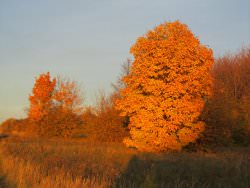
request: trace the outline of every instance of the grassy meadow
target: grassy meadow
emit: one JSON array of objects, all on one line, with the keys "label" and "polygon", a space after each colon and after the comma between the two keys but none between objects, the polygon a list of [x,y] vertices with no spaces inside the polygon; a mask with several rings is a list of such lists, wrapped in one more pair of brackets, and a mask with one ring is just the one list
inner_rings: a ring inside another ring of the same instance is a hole
[{"label": "grassy meadow", "polygon": [[250,187],[250,148],[222,149],[216,152],[177,152],[157,154],[147,153],[140,153],[133,149],[127,148],[121,144],[117,143],[93,143],[80,140],[71,140],[49,139],[45,140],[39,139],[10,138],[1,140],[1,162],[0,183],[1,187],[16,187],[20,188],[37,187],[61,188],[94,187],[153,187],[220,187]]}]

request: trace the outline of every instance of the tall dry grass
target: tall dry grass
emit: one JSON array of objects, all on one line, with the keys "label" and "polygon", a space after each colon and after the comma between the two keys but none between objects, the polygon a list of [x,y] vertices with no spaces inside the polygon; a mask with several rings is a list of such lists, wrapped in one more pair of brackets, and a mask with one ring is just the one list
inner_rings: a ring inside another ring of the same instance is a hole
[{"label": "tall dry grass", "polygon": [[45,140],[17,139],[19,140],[8,140],[1,144],[2,166],[3,170],[6,175],[8,180],[15,183],[17,187],[53,187],[57,188],[70,187],[109,187],[114,180],[125,167],[131,156],[135,153],[130,150],[126,150],[121,144],[113,144],[111,147],[109,144],[87,143],[77,141]]},{"label": "tall dry grass", "polygon": [[27,139],[6,139],[1,143],[2,169],[6,180],[16,187],[26,188],[27,187],[52,187],[59,188],[96,187],[117,187],[121,188],[138,187],[202,187],[250,187],[250,149],[221,149],[217,152],[213,153],[171,153],[161,154],[139,153],[134,150],[126,148],[122,144],[108,143],[90,143],[81,141],[63,140],[34,140]]}]

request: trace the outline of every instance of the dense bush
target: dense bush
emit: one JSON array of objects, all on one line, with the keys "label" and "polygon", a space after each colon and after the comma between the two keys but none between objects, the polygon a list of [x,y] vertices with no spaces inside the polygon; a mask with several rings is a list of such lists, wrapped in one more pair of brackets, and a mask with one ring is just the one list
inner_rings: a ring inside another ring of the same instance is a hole
[{"label": "dense bush", "polygon": [[114,107],[114,100],[115,102],[117,96],[116,93],[111,94],[110,96],[106,96],[104,93],[100,93],[98,97],[97,98],[97,103],[95,107],[93,108],[90,107],[86,109],[82,116],[83,121],[84,123],[84,127],[83,125],[84,131],[82,132],[85,132],[91,140],[95,141],[104,142],[122,142],[124,138],[124,137],[128,136],[128,131],[126,125],[126,118],[120,116],[120,111],[116,110]]},{"label": "dense bush", "polygon": [[[0,127],[0,134],[8,136],[11,135],[21,136],[25,136],[30,135],[35,136],[34,134],[36,127],[36,125],[28,119],[15,119],[11,118],[3,122]],[[30,134],[31,133],[33,134]]]}]

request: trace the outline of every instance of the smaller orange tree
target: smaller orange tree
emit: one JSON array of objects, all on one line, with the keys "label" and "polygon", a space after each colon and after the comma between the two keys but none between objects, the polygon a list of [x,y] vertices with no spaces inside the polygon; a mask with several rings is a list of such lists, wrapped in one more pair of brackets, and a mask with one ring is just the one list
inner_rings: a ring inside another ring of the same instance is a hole
[{"label": "smaller orange tree", "polygon": [[33,121],[37,125],[34,131],[39,135],[46,136],[56,136],[67,137],[72,136],[75,130],[81,122],[80,113],[83,106],[83,99],[80,94],[80,89],[76,83],[76,82],[64,79],[60,79],[53,78],[52,81],[49,72],[45,74],[42,74],[37,78],[33,89],[32,94],[29,98],[30,102],[29,114],[28,115],[29,119]]},{"label": "smaller orange tree", "polygon": [[131,136],[124,141],[128,146],[132,146],[144,151],[151,151],[156,152],[168,150],[179,150],[191,142],[195,141],[204,129],[204,122],[199,118],[204,106],[206,98],[210,95],[211,91],[212,79],[210,74],[210,70],[213,63],[213,57],[212,50],[201,44],[185,24],[176,21],[159,25],[155,29],[150,31],[144,36],[140,37],[132,47],[130,51],[134,55],[134,60],[128,75],[123,77],[125,88],[121,90],[121,98],[117,103],[117,108],[122,111],[122,115],[131,117],[129,127]]},{"label": "smaller orange tree", "polygon": [[51,77],[49,71],[48,73],[42,74],[37,78],[36,79],[35,84],[32,90],[32,96],[31,94],[29,98],[30,102],[30,106],[28,114],[29,118],[33,120],[38,121],[49,114],[49,112],[53,105],[52,102],[52,98],[53,94],[56,84],[56,80],[54,77],[51,81]]}]

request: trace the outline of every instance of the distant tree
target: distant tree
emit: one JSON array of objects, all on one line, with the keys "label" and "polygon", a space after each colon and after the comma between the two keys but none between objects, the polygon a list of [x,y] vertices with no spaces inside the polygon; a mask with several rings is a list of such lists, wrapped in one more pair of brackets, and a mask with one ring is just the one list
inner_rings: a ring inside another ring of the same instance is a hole
[{"label": "distant tree", "polygon": [[[114,90],[112,94],[110,96],[113,106],[111,107],[115,108],[115,102],[121,98],[121,91],[126,87],[126,83],[123,81],[123,77],[128,76],[130,73],[131,68],[132,60],[128,58],[122,65],[121,68],[121,72],[117,79],[115,83],[112,83],[112,86]],[[123,126],[126,127],[128,126],[129,122],[129,116],[127,115],[125,116],[123,116],[122,121]],[[117,108],[113,110],[117,111],[115,112],[119,114],[121,113],[121,110]]]},{"label": "distant tree", "polygon": [[126,87],[121,92],[122,98],[117,101],[117,109],[122,111],[122,115],[131,117],[129,127],[131,136],[124,141],[128,146],[132,146],[144,151],[151,151],[156,152],[170,150],[179,150],[184,146],[196,140],[204,129],[204,122],[199,119],[205,103],[211,92],[212,79],[210,74],[210,70],[214,60],[212,50],[201,44],[197,38],[192,33],[185,24],[176,21],[162,24],[150,31],[144,36],[137,39],[136,43],[132,46],[130,52],[134,55],[134,60],[130,69],[129,75],[122,77]]},{"label": "distant tree", "polygon": [[57,85],[55,90],[54,97],[55,104],[61,111],[66,113],[66,112],[78,114],[82,113],[84,99],[79,86],[75,81],[72,81],[68,79],[63,79],[59,77],[57,80]]},{"label": "distant tree", "polygon": [[117,79],[115,83],[112,83],[112,86],[114,90],[114,94],[115,93],[119,95],[120,94],[120,90],[125,88],[126,86],[126,85],[123,80],[123,77],[128,76],[130,73],[131,66],[132,62],[131,59],[128,58],[122,65],[121,68],[121,72]]},{"label": "distant tree", "polygon": [[51,77],[49,71],[48,73],[42,74],[37,78],[36,79],[34,86],[32,90],[32,93],[29,98],[30,104],[28,115],[30,119],[37,121],[41,120],[42,118],[48,115],[50,110],[53,106],[53,102],[52,100],[56,84],[56,80],[54,77],[51,81]]}]

